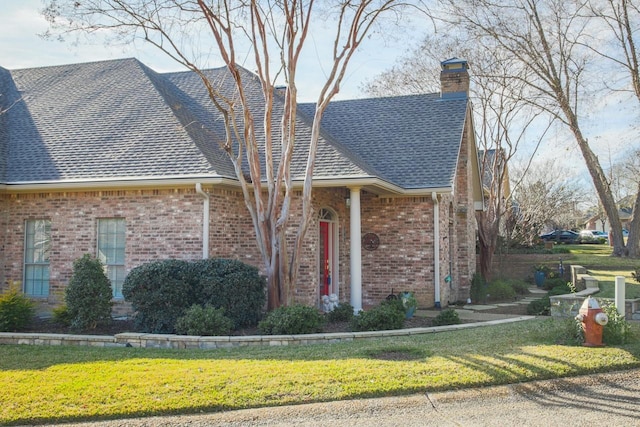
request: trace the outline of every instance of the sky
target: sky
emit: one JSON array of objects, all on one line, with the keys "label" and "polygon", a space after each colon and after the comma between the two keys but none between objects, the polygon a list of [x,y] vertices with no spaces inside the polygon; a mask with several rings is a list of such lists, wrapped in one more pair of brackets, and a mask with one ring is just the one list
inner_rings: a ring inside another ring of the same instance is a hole
[{"label": "sky", "polygon": [[[101,41],[74,43],[67,41],[45,40],[38,35],[47,30],[48,24],[39,12],[43,5],[41,0],[0,0],[0,66],[9,69],[18,69],[134,57],[158,72],[165,72],[182,70],[181,66],[154,47],[141,41],[132,44],[107,46]],[[430,23],[416,16],[409,20],[403,21],[402,26],[394,28],[394,36],[386,34],[384,38],[372,37],[364,42],[359,52],[354,56],[336,99],[351,99],[365,96],[362,90],[362,85],[390,67],[417,44],[431,29]],[[611,101],[595,98],[593,104],[603,107],[599,113],[586,118],[582,123],[583,129],[603,166],[624,156],[629,147],[637,147],[638,101],[628,98]],[[314,102],[330,63],[330,53],[331,43],[321,23],[316,25],[308,40],[298,73],[299,100],[303,102]],[[560,167],[566,170],[567,180],[574,180],[587,188],[592,185],[581,155],[571,135],[561,131],[549,133],[547,139],[535,156],[537,162],[555,159]],[[516,160],[522,163],[532,156],[534,146],[532,142],[520,149]],[[211,54],[207,63],[207,67],[217,67],[223,64]],[[251,69],[251,64],[241,64]],[[535,139],[532,131],[531,141]]]},{"label": "sky", "polygon": [[[75,43],[71,40],[60,42],[56,40],[46,40],[38,35],[47,30],[48,24],[39,12],[43,7],[42,0],[0,0],[0,66],[9,69],[18,69],[134,57],[158,72],[178,71],[183,70],[180,65],[153,46],[141,41],[124,46],[120,45],[106,46],[98,40]],[[366,40],[361,46],[360,52],[353,58],[337,99],[351,99],[364,96],[361,89],[363,83],[390,67],[410,46],[406,38],[399,35],[395,37],[386,37],[384,41],[375,38]],[[315,31],[307,41],[306,50],[299,73],[300,100],[306,102],[314,102],[329,65],[331,44],[320,26]],[[206,67],[217,67],[222,65],[222,60],[217,60],[213,54]],[[238,56],[241,62],[243,56],[248,57],[241,52]],[[250,64],[241,64],[250,69]]]}]

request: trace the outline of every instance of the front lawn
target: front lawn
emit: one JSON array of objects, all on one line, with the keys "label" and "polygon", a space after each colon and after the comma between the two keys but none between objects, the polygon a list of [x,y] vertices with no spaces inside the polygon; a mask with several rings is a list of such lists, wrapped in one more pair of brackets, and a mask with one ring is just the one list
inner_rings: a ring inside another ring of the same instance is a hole
[{"label": "front lawn", "polygon": [[509,324],[434,334],[358,341],[340,344],[284,347],[252,347],[224,350],[162,350],[123,348],[0,346],[0,420],[0,424],[18,424],[107,419],[165,414],[211,412],[244,408],[429,392],[518,382],[640,367],[640,326],[634,323],[632,344],[619,347],[589,348],[562,344],[570,334],[567,322],[547,318]]}]

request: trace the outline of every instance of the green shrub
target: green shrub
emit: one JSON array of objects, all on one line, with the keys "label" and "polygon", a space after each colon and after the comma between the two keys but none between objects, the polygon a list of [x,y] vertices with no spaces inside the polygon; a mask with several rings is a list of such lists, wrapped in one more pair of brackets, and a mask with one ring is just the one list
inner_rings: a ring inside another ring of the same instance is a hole
[{"label": "green shrub", "polygon": [[478,304],[485,303],[486,301],[487,290],[486,289],[486,283],[484,279],[481,274],[475,273],[472,278],[470,290],[470,297],[473,303]]},{"label": "green shrub", "polygon": [[400,305],[401,309],[398,309],[398,305],[392,302],[397,300],[389,300],[367,311],[362,311],[352,319],[352,329],[355,331],[371,331],[384,330],[399,329],[403,327],[405,319],[405,315],[404,308],[400,300]]},{"label": "green shrub", "polygon": [[509,282],[517,295],[526,295],[530,293],[529,289],[529,285],[523,280],[511,280]]},{"label": "green shrub", "polygon": [[18,282],[9,283],[9,289],[0,296],[0,331],[5,332],[14,332],[23,329],[31,323],[35,315],[35,304],[19,290],[20,286]]},{"label": "green shrub", "polygon": [[327,320],[330,322],[351,321],[354,316],[354,307],[350,304],[346,302],[340,302],[333,310],[327,313]]},{"label": "green shrub", "polygon": [[433,320],[432,325],[435,326],[439,326],[459,324],[461,323],[458,313],[452,309],[448,309],[443,311]]},{"label": "green shrub", "polygon": [[256,325],[262,316],[266,299],[266,280],[260,276],[256,268],[235,260],[211,259],[193,262],[171,259],[144,264],[133,269],[127,276],[123,285],[123,293],[125,300],[131,302],[136,314],[136,323],[140,330],[157,333],[174,333],[176,321],[193,305],[197,304],[203,307],[207,305],[224,310],[226,316],[232,320],[234,328]]},{"label": "green shrub", "polygon": [[550,299],[548,295],[544,295],[541,299],[530,302],[527,307],[527,314],[539,316],[540,315],[550,315]]},{"label": "green shrub", "polygon": [[280,307],[275,309],[268,313],[264,319],[258,323],[258,328],[261,333],[268,335],[278,335],[307,334],[320,332],[324,323],[323,317],[316,308],[300,305],[290,305],[292,306]]},{"label": "green shrub", "polygon": [[233,326],[233,321],[224,315],[224,309],[217,309],[211,306],[202,307],[198,305],[194,305],[186,310],[185,314],[177,320],[175,329],[177,333],[189,335],[208,336],[219,336],[228,335]]},{"label": "green shrub", "polygon": [[194,263],[194,272],[200,294],[199,303],[203,305],[208,304],[216,308],[224,308],[225,315],[232,320],[235,328],[257,325],[258,321],[262,318],[266,301],[266,279],[260,275],[258,269],[236,260],[222,259],[208,259]]},{"label": "green shrub", "polygon": [[72,318],[66,305],[61,305],[61,306],[54,308],[52,312],[53,316],[53,321],[62,325],[67,326],[71,326]]},{"label": "green shrub", "polygon": [[126,301],[130,302],[136,314],[135,319],[138,328],[142,331],[156,333],[174,333],[176,320],[182,316],[187,309],[197,302],[196,283],[193,276],[191,264],[187,261],[171,259],[143,264],[131,270],[123,282],[123,295]]},{"label": "green shrub", "polygon": [[567,282],[565,278],[559,277],[554,277],[552,278],[547,278],[544,283],[543,285],[543,289],[548,291],[558,286],[566,285]]},{"label": "green shrub", "polygon": [[109,322],[111,318],[112,298],[112,291],[110,283],[104,272],[103,264],[97,259],[86,253],[84,256],[74,261],[72,276],[65,290],[65,300],[69,316],[71,320],[71,327],[81,329],[94,329],[98,324]]},{"label": "green shrub", "polygon": [[613,303],[607,302],[603,302],[601,305],[602,311],[608,315],[608,322],[603,329],[603,343],[610,345],[620,345],[628,343],[630,341],[631,335],[630,325],[622,315],[618,311]]},{"label": "green shrub", "polygon": [[636,268],[632,273],[631,271],[631,275],[636,282],[639,283],[640,283],[640,268]]},{"label": "green shrub", "polygon": [[551,296],[567,294],[572,293],[572,289],[571,285],[566,282],[563,282],[565,283],[556,286],[549,290],[548,295]]},{"label": "green shrub", "polygon": [[397,298],[393,299],[386,299],[381,302],[380,305],[390,307],[404,314],[405,312],[405,307],[401,299],[400,298]]},{"label": "green shrub", "polygon": [[488,285],[487,290],[488,299],[492,301],[501,301],[514,300],[517,294],[511,284],[503,280],[497,280],[492,282]]}]

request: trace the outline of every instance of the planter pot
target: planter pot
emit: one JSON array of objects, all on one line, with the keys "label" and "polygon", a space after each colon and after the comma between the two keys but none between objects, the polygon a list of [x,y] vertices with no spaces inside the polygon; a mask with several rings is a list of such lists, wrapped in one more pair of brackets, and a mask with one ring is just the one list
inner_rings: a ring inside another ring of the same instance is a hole
[{"label": "planter pot", "polygon": [[544,271],[535,271],[534,277],[536,286],[538,287],[542,287],[544,285],[545,279],[545,275]]},{"label": "planter pot", "polygon": [[402,302],[405,309],[405,315],[406,319],[412,318],[416,310],[417,302],[415,298],[411,292],[402,292],[399,296]]},{"label": "planter pot", "polygon": [[415,307],[410,307],[405,310],[405,317],[407,320],[412,318],[415,312]]}]

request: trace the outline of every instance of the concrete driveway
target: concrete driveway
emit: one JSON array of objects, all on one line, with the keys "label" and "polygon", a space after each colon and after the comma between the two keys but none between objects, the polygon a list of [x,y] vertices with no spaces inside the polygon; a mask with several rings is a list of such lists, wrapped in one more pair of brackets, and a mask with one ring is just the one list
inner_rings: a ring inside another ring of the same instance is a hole
[{"label": "concrete driveway", "polygon": [[519,427],[550,426],[570,427],[575,426],[640,426],[640,369],[612,373],[459,391],[405,396],[324,403],[233,411],[214,414],[157,417],[76,424],[72,426],[126,427],[153,426],[329,426],[333,427],[354,426],[374,426],[378,427],[395,426],[515,426]]}]

